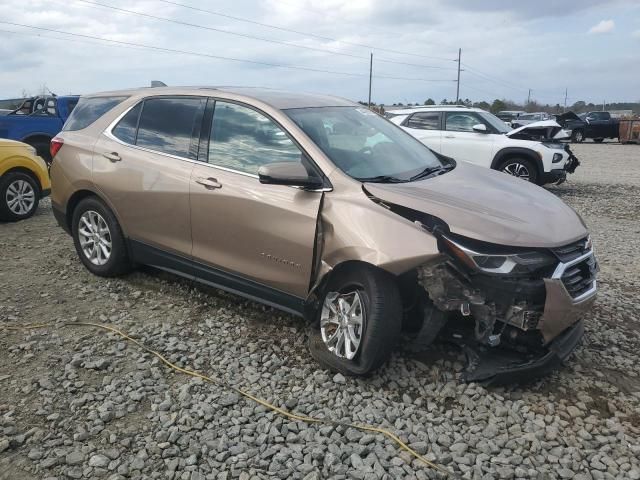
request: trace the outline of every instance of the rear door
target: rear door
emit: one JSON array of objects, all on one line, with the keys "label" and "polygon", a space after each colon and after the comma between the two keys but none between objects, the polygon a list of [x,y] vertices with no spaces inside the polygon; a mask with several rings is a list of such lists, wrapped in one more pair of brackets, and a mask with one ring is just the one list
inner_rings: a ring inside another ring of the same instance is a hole
[{"label": "rear door", "polygon": [[[493,159],[493,155],[495,136],[492,126],[483,121],[481,117],[474,112],[460,111],[449,111],[445,112],[445,129],[442,133],[441,148],[441,153],[446,156],[454,158],[454,159],[489,167]],[[473,126],[477,124],[484,124],[487,129],[487,133],[482,133],[473,131]]]},{"label": "rear door", "polygon": [[441,128],[441,112],[418,112],[409,116],[403,123],[401,127],[426,145],[432,150],[437,152],[441,152],[441,137],[442,133]]},{"label": "rear door", "polygon": [[302,150],[278,124],[264,113],[246,105],[220,100],[213,102],[215,106],[208,141],[201,149],[206,151],[201,163],[196,164],[191,174],[191,214],[194,260],[239,277],[297,297],[305,297],[308,291],[311,275],[316,228],[322,193],[306,191],[293,187],[261,184],[257,177],[258,167],[270,163],[287,161],[304,163],[311,168]]},{"label": "rear door", "polygon": [[192,248],[189,199],[189,191],[192,169],[197,156],[197,148],[206,97],[149,97],[131,108],[117,123],[112,130],[101,137],[95,146],[93,166],[94,181],[115,210],[128,238],[167,251],[189,257]]}]

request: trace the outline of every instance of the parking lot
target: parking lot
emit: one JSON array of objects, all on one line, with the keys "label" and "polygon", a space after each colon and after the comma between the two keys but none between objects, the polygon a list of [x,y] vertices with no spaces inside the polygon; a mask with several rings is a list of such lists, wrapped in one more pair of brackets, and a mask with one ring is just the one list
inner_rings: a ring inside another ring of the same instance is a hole
[{"label": "parking lot", "polygon": [[59,326],[23,331],[1,331],[0,337],[0,479],[130,478],[207,479],[297,478],[301,479],[348,478],[363,479],[436,478],[435,473],[382,436],[336,426],[320,426],[291,421],[229,391],[168,370],[156,358],[116,336],[84,327],[62,327],[66,321],[89,321],[115,325],[179,365],[194,368],[296,413],[389,428],[426,458],[470,479],[517,478],[640,479],[640,298],[640,146],[590,142],[572,147],[583,164],[567,183],[548,188],[577,210],[590,228],[600,265],[598,302],[586,319],[587,337],[566,368],[525,387],[488,388],[459,381],[462,358],[442,345],[423,353],[410,353],[399,346],[390,363],[368,379],[350,379],[320,369],[307,352],[305,324],[299,319],[219,291],[148,269],[112,281],[91,275],[78,261],[71,239],[56,225],[47,199],[34,217],[24,222],[0,225],[0,326],[49,322]]}]

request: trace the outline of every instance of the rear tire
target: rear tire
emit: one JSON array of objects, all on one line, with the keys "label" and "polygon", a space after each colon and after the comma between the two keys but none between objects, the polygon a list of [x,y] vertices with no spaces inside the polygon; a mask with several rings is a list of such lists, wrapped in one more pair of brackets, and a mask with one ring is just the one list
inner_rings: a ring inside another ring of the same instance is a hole
[{"label": "rear tire", "polygon": [[502,172],[530,182],[538,185],[538,176],[539,178],[537,167],[534,162],[526,158],[518,157],[514,157],[505,160],[500,163],[497,169]]},{"label": "rear tire", "polygon": [[[390,356],[400,334],[402,319],[402,304],[395,278],[390,274],[371,266],[363,266],[359,265],[337,272],[324,290],[318,314],[318,322],[312,327],[309,337],[309,348],[312,356],[323,366],[333,371],[352,376],[361,376],[371,373],[382,365]],[[359,299],[360,308],[350,309],[356,302],[356,294]],[[361,323],[351,324],[351,319],[361,317]],[[340,334],[344,340],[340,346]],[[357,346],[354,351],[352,347],[356,342]]]},{"label": "rear tire", "polygon": [[87,269],[95,275],[106,277],[112,277],[121,275],[130,271],[132,267],[128,254],[125,239],[116,217],[102,201],[95,197],[88,197],[80,201],[73,213],[72,224],[72,232],[75,248],[80,259]]},{"label": "rear tire", "polygon": [[38,207],[41,193],[39,185],[35,179],[27,173],[17,171],[8,173],[0,177],[0,220],[13,222],[26,219],[34,215]]}]

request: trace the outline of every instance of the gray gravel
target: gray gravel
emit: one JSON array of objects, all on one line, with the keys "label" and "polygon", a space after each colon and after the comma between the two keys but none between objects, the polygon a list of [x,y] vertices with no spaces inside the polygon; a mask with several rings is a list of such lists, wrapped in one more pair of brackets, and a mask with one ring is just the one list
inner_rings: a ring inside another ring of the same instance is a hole
[{"label": "gray gravel", "polygon": [[[0,225],[0,324],[80,320],[115,324],[180,365],[192,367],[298,413],[382,426],[395,432],[418,452],[470,479],[640,479],[640,324],[637,318],[640,264],[640,146],[590,143],[574,147],[584,164],[566,185],[549,188],[575,208],[590,226],[601,266],[599,302],[586,321],[588,337],[566,368],[525,388],[489,389],[459,381],[460,355],[440,349],[418,356],[399,348],[389,364],[368,380],[347,378],[321,370],[305,350],[305,327],[299,319],[150,269],[120,279],[106,280],[91,276],[78,262],[70,239],[55,224],[47,201],[28,222]],[[114,335],[85,328],[64,328],[0,334],[0,478],[15,479],[266,479],[362,479],[437,478],[384,437],[341,427],[309,425],[284,419],[230,391],[169,371],[156,359]]]}]

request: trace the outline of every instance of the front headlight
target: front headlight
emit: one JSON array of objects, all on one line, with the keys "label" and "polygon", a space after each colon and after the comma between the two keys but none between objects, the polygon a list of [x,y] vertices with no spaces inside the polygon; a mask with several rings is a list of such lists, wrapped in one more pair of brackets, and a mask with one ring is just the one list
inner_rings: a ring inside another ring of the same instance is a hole
[{"label": "front headlight", "polygon": [[493,274],[522,274],[534,272],[544,267],[554,266],[557,261],[550,253],[535,250],[510,253],[492,253],[480,251],[476,248],[472,249],[463,245],[458,241],[442,236],[442,238],[447,246],[449,251],[464,264],[471,269]]}]

